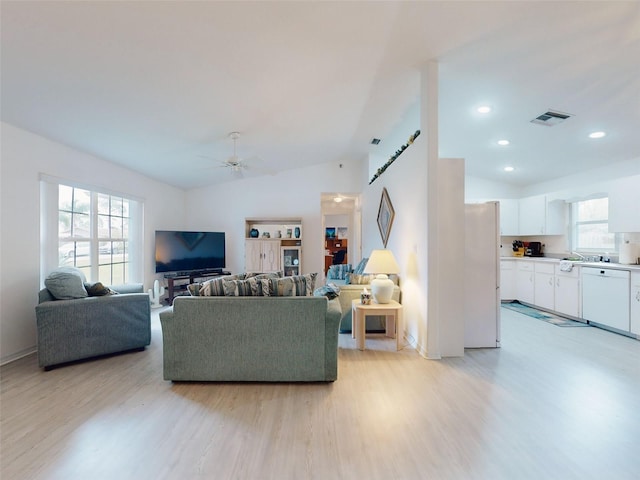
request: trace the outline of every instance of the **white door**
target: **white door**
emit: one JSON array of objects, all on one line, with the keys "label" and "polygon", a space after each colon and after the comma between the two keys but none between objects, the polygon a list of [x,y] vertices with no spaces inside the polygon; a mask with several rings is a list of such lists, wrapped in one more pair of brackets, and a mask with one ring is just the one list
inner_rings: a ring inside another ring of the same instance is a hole
[{"label": "white door", "polygon": [[263,242],[263,262],[262,271],[266,273],[278,271],[280,270],[280,241],[274,240],[267,240]]},{"label": "white door", "polygon": [[465,316],[464,347],[469,348],[498,347],[500,339],[500,295],[499,224],[499,205],[496,201],[483,204],[471,204],[465,205],[465,286],[464,290]]},{"label": "white door", "polygon": [[245,272],[260,272],[262,268],[262,241],[258,240],[245,240]]}]

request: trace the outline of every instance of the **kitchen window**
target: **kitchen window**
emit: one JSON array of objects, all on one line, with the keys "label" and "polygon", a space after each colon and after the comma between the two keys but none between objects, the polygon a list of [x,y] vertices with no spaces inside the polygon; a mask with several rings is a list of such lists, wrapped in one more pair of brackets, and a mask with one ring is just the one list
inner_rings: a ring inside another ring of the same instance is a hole
[{"label": "kitchen window", "polygon": [[88,281],[99,281],[107,285],[122,284],[141,280],[141,222],[142,202],[116,193],[100,191],[90,186],[72,184],[46,178],[41,182],[42,196],[42,273],[43,278],[53,269],[59,266],[73,266],[83,271]]},{"label": "kitchen window", "polygon": [[579,252],[605,254],[618,252],[619,236],[614,233],[608,233],[608,197],[600,197],[574,202],[571,205],[572,233],[571,237],[572,250]]}]

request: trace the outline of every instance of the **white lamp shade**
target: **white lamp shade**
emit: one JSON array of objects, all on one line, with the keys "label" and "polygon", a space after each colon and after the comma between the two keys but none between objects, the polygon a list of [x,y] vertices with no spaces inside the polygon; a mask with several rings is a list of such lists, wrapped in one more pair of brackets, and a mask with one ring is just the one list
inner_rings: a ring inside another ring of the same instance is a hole
[{"label": "white lamp shade", "polygon": [[363,273],[370,274],[376,274],[376,278],[371,283],[371,289],[373,297],[376,303],[381,304],[389,303],[393,294],[395,285],[393,281],[388,278],[387,274],[396,274],[400,272],[399,266],[390,250],[373,250]]},{"label": "white lamp shade", "polygon": [[396,274],[400,273],[400,268],[393,254],[390,250],[382,249],[380,250],[373,250],[363,272],[367,274]]}]

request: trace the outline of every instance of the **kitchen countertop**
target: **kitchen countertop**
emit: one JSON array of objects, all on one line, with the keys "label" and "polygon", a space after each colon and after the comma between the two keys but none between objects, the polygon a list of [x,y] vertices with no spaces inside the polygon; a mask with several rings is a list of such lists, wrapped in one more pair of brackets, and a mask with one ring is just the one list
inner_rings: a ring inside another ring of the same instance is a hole
[{"label": "kitchen countertop", "polygon": [[[572,263],[576,266],[598,268],[605,268],[621,270],[636,271],[640,272],[640,265],[634,264],[629,265],[609,262],[587,262],[577,261]],[[526,261],[543,262],[558,263],[563,259],[552,257],[530,257],[526,256],[522,257],[510,256],[501,256],[500,260]]]}]

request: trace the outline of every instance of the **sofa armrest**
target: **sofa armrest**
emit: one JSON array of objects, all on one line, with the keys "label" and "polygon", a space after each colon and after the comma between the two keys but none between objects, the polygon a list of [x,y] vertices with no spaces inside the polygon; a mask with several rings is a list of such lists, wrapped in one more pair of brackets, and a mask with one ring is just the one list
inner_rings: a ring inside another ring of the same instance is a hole
[{"label": "sofa armrest", "polygon": [[327,301],[327,309],[325,325],[325,379],[328,381],[335,381],[337,378],[337,355],[338,345],[339,327],[342,313],[338,297]]},{"label": "sofa armrest", "polygon": [[131,284],[114,285],[110,286],[111,289],[121,294],[144,293],[144,288],[142,283],[129,283]]}]

